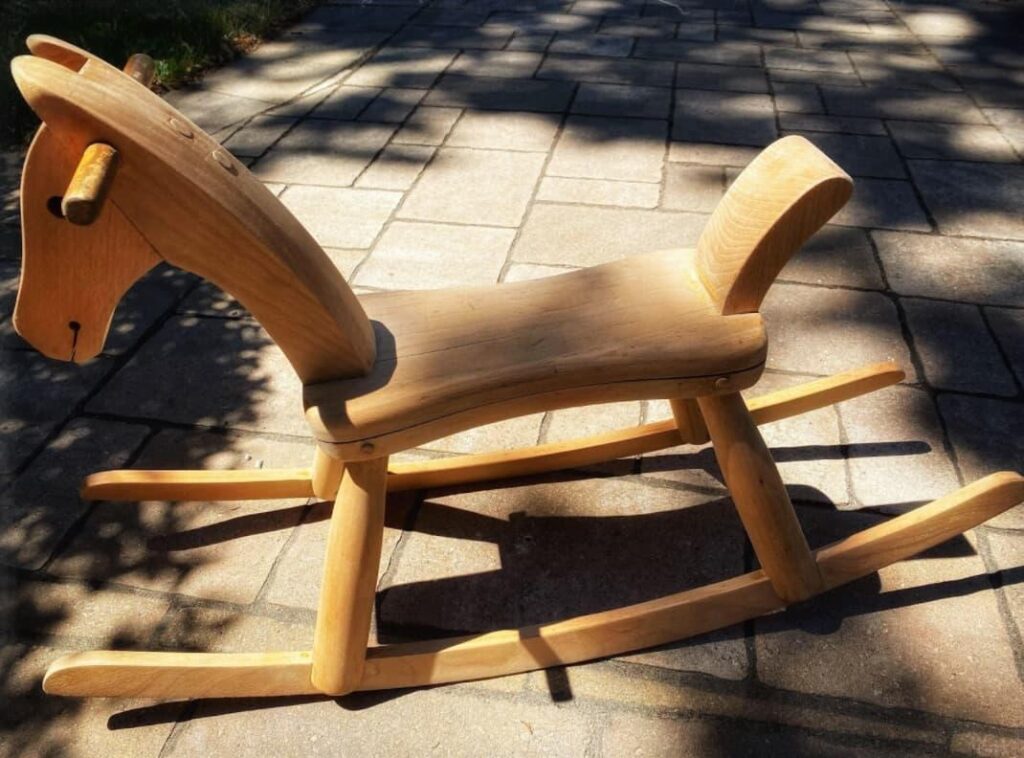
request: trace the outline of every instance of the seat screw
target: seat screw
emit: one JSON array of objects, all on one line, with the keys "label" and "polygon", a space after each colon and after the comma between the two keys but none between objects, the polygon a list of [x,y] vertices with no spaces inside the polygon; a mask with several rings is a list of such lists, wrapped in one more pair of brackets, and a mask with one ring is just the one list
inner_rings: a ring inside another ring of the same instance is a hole
[{"label": "seat screw", "polygon": [[174,117],[170,117],[169,122],[170,126],[183,137],[190,139],[194,136],[193,132],[188,125]]},{"label": "seat screw", "polygon": [[721,377],[716,379],[714,385],[716,389],[725,389],[729,384],[729,379],[726,377]]},{"label": "seat screw", "polygon": [[373,453],[375,448],[373,444],[374,443],[366,442],[360,446],[360,452],[367,455]]}]

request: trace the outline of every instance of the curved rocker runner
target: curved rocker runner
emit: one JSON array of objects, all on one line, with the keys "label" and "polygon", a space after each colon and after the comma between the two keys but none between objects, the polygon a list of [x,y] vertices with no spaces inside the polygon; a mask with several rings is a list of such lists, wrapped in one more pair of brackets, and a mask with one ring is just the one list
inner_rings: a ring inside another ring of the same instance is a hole
[{"label": "curved rocker runner", "polygon": [[[551,278],[497,286],[355,296],[317,243],[273,195],[213,139],[145,87],[153,68],[146,56],[133,56],[124,73],[56,38],[33,36],[27,42],[33,55],[16,58],[11,67],[20,91],[43,122],[28,152],[22,182],[23,271],[13,321],[23,338],[49,357],[83,362],[100,353],[117,303],[136,280],[161,260],[207,278],[242,302],[279,345],[303,383],[306,417],[319,448],[310,468],[261,471],[109,471],[88,476],[81,493],[87,499],[235,499],[314,496],[334,499],[313,645],[310,651],[233,654],[96,651],[65,656],[52,665],[43,683],[47,692],[64,695],[175,698],[328,694],[486,678],[613,655],[680,639],[770,613],[919,553],[1024,501],[1024,479],[1016,473],[997,473],[916,510],[814,551],[808,546],[779,473],[756,427],[864,394],[900,381],[904,374],[890,363],[873,365],[747,401],[739,393],[755,385],[764,369],[768,341],[758,310],[768,289],[788,259],[849,200],[853,182],[836,164],[801,137],[785,137],[764,150],[731,185],[693,250],[665,250]],[[761,568],[745,575],[647,602],[534,627],[426,642],[367,647],[388,491],[468,483],[575,467],[681,444],[710,442]],[[528,413],[587,404],[668,397],[674,419],[570,442],[410,464],[389,464],[389,455],[461,430]]]}]

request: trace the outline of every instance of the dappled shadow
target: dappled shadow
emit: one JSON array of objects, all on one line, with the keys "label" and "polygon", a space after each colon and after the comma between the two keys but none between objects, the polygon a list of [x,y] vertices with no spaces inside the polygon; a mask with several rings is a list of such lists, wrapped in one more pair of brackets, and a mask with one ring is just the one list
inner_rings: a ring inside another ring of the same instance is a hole
[{"label": "dappled shadow", "polygon": [[[301,158],[320,173],[286,177],[293,184],[359,185],[369,165],[420,171],[466,109],[532,115],[564,130],[566,123],[595,158],[573,176],[599,179],[603,152],[641,146],[680,147],[667,171],[688,167],[684,185],[691,198],[717,193],[753,153],[731,148],[761,147],[788,130],[802,132],[834,156],[862,187],[844,223],[863,227],[982,236],[1021,236],[1013,223],[1020,157],[979,108],[1020,108],[1019,4],[947,6],[966,28],[955,36],[927,33],[934,7],[844,8],[833,3],[710,1],[693,8],[621,0],[592,13],[565,14],[557,1],[512,13],[479,3],[462,8],[324,7],[237,67],[208,75],[205,85],[173,94],[174,102],[214,105],[219,139],[244,134],[267,115],[290,122],[250,151],[255,173],[266,178]],[[53,363],[25,349],[10,327],[17,251],[4,242],[0,308],[3,392],[0,554],[17,569],[4,575],[0,700],[18,705],[3,714],[17,753],[59,752],[69,746],[58,726],[95,715],[81,701],[41,698],[37,681],[54,648],[162,648],[179,639],[188,649],[208,650],[239,625],[290,530],[308,512],[305,503],[187,504],[151,503],[83,504],[74,492],[85,473],[113,466],[168,468],[304,465],[309,454],[297,380],[266,336],[233,301],[208,288],[186,297],[195,280],[161,269],[135,286],[118,312],[105,355],[83,368]],[[477,510],[457,506],[465,492],[430,493],[415,513],[392,577],[378,596],[378,634],[383,641],[528,625],[632,603],[741,573],[754,565],[730,503],[723,499],[631,512],[601,513],[602,497],[587,489],[581,502],[546,496],[536,485],[510,510],[500,503],[525,487],[505,482],[478,488]],[[756,624],[757,635],[789,641],[794,632],[836,641],[860,618],[991,591],[991,577],[977,573],[892,589],[874,575]],[[803,284],[885,291],[875,239],[832,226],[827,244],[781,275]],[[903,340],[910,330],[896,308],[795,308],[789,322],[838,346],[856,322],[870,336]],[[826,544],[882,517],[834,511],[823,492],[792,487],[799,509],[813,546]],[[920,455],[937,448],[910,435],[906,440],[777,448],[781,462]],[[804,739],[757,726],[746,736],[713,724],[701,741],[702,755],[735,755],[769,744],[779,753],[815,753]],[[909,699],[926,702],[930,680],[896,640],[887,660]],[[167,726],[183,713],[178,703],[116,713],[106,724],[113,731]],[[1000,418],[975,420],[991,432],[954,445],[1020,465]],[[705,644],[742,646],[752,630],[737,627],[655,651],[678,656],[687,672]],[[717,470],[710,452],[645,458],[645,471]],[[200,718],[282,705],[276,700],[210,702],[187,717]],[[1019,283],[1007,276],[987,284],[985,301],[1019,307]],[[975,555],[970,541],[961,537],[927,554],[925,564]],[[166,597],[181,594],[225,611],[218,617],[167,605]],[[554,699],[572,699],[572,675],[556,669],[547,680]],[[931,427],[937,421],[931,402],[909,406],[908,426]],[[968,360],[954,340],[917,341],[954,362]],[[849,247],[858,234],[866,251],[864,272],[849,280]],[[88,619],[106,605],[136,609],[97,627]],[[346,697],[344,708],[370,708],[393,694]],[[669,206],[657,210],[707,213],[711,206],[691,199]],[[423,537],[458,540],[450,555],[434,553]],[[807,355],[803,372],[825,374],[824,357]],[[339,71],[372,55],[355,76],[337,85]],[[1002,572],[1004,585],[1024,581],[1019,568]],[[937,299],[959,299],[953,278]],[[490,52],[505,46],[518,54],[495,60]],[[418,556],[429,576],[417,579]],[[308,521],[328,517],[321,505]],[[466,572],[428,572],[465,565]],[[991,139],[979,147],[977,127]],[[776,667],[789,665],[776,648]]]}]

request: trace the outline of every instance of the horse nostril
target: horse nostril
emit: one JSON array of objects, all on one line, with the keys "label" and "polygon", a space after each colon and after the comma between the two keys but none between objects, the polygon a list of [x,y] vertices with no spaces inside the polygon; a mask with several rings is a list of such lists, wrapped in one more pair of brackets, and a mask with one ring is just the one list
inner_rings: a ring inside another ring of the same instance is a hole
[{"label": "horse nostril", "polygon": [[49,198],[46,203],[47,210],[54,216],[58,218],[64,218],[62,207],[62,196],[56,196],[56,195]]}]

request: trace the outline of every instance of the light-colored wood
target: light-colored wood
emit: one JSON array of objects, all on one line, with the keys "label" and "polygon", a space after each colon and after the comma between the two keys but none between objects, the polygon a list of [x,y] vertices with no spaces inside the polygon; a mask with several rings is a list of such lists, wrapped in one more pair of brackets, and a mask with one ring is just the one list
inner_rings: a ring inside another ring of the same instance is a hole
[{"label": "light-colored wood", "polygon": [[313,494],[322,500],[332,500],[336,497],[341,481],[344,469],[344,461],[329,456],[318,447],[315,452],[313,464],[311,468],[311,482]]},{"label": "light-colored wood", "polygon": [[331,518],[315,629],[311,681],[318,690],[331,695],[342,695],[355,689],[361,681],[375,596],[384,528],[387,458],[350,463],[345,466]]},{"label": "light-colored wood", "polygon": [[156,70],[154,61],[149,55],[138,53],[130,56],[123,69],[124,73],[145,87],[149,87],[154,79]]},{"label": "light-colored wood", "polygon": [[763,366],[766,342],[760,315],[721,316],[694,274],[693,251],[673,250],[633,256],[620,261],[541,280],[449,290],[374,293],[360,298],[368,314],[381,327],[377,361],[367,377],[306,387],[307,418],[318,440],[337,446],[334,457],[357,459],[415,446],[457,431],[504,418],[558,407],[632,399],[692,396],[743,389],[757,380]]},{"label": "light-colored wood", "polygon": [[[114,146],[123,158],[107,204],[116,206],[166,261],[208,279],[240,300],[278,343],[305,383],[362,375],[374,364],[374,334],[363,310],[326,254],[282,204],[219,144],[162,99],[112,67],[90,58],[76,71],[40,57],[20,56],[11,63],[12,73],[26,100],[76,159],[88,145],[99,141]],[[76,282],[86,290],[102,283],[97,276]]]},{"label": "light-colored wood", "polygon": [[749,313],[757,311],[768,289],[789,258],[846,203],[852,193],[852,180],[844,171],[802,136],[789,136],[775,142],[759,154],[736,179],[714,211],[698,242],[697,268],[702,281],[724,314]]},{"label": "light-colored wood", "polygon": [[718,463],[751,543],[763,569],[770,579],[777,594],[789,603],[802,600],[821,591],[822,581],[777,468],[741,396],[736,393],[727,395],[701,397],[698,401],[713,443]]},{"label": "light-colored wood", "polygon": [[118,163],[118,153],[112,146],[101,143],[93,143],[86,148],[68,186],[61,202],[61,209],[65,218],[73,224],[85,226],[94,222],[98,216],[114,179]]},{"label": "light-colored wood", "polygon": [[95,222],[87,226],[75,226],[62,217],[61,198],[74,175],[81,152],[64,145],[46,125],[39,129],[29,149],[21,182],[22,263],[21,278],[12,321],[17,333],[47,357],[84,363],[101,352],[116,305],[135,281],[161,261],[152,248],[112,202],[105,203]]},{"label": "light-colored wood", "polygon": [[670,400],[670,404],[673,414],[675,424],[679,432],[680,440],[686,444],[705,444],[709,439],[709,435],[698,405],[693,398],[675,398]]},{"label": "light-colored wood", "polygon": [[[389,465],[388,492],[457,485],[583,467],[618,458],[642,454],[683,444],[701,444],[707,438],[683,440],[674,420],[666,420],[587,437],[506,451],[466,455]],[[312,497],[309,468],[253,472],[115,470],[88,475],[80,494],[86,500],[202,499],[227,500],[273,497]],[[754,422],[759,426],[844,401],[901,381],[905,375],[890,361],[857,369],[774,392],[746,401]],[[317,497],[333,499],[340,477],[337,468]],[[261,481],[273,481],[273,487],[254,495]],[[253,488],[240,487],[239,482],[252,478]]]},{"label": "light-colored wood", "polygon": [[213,501],[254,500],[281,498],[306,498],[315,496],[311,470],[307,468],[285,469],[197,470],[114,470],[95,473],[88,476],[80,489],[80,496],[86,500],[209,500]]},{"label": "light-colored wood", "polygon": [[[358,690],[423,686],[499,676],[555,665],[565,665],[666,643],[727,626],[783,608],[786,603],[775,594],[765,573],[759,570],[735,578],[639,604],[539,626],[450,639],[375,647],[369,650]],[[76,696],[121,696],[167,698],[266,696],[315,693],[309,678],[311,667],[309,653],[239,654],[158,653],[100,651],[67,655],[52,664],[42,684],[48,693]],[[1024,478],[1011,472],[990,476],[921,508],[894,518],[817,551],[816,560],[823,580],[822,591],[832,589],[926,550],[1005,511],[1024,500]],[[261,677],[260,659],[267,664]]]},{"label": "light-colored wood", "polygon": [[77,72],[88,60],[99,60],[96,56],[59,38],[41,34],[31,34],[26,39],[26,45],[32,55],[52,61]]}]

